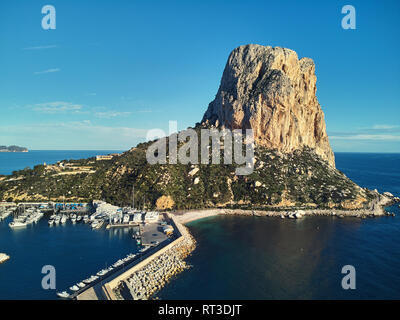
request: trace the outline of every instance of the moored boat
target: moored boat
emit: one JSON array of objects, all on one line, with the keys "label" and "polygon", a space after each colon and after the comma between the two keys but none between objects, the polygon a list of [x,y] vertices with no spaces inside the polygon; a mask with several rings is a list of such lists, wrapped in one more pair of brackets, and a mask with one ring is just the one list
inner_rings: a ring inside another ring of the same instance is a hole
[{"label": "moored boat", "polygon": [[105,269],[101,270],[98,272],[97,273],[98,276],[102,276],[106,274],[107,272],[108,274],[108,269]]},{"label": "moored boat", "polygon": [[71,295],[69,294],[65,291],[61,292],[58,292],[57,295],[62,298],[67,298]]},{"label": "moored boat", "polygon": [[94,220],[92,223],[92,228],[95,229],[101,229],[99,228],[103,227],[104,223],[104,220]]},{"label": "moored boat", "polygon": [[10,222],[9,225],[10,228],[17,228],[26,227],[27,225],[27,223],[26,222],[14,221],[12,222]]},{"label": "moored boat", "polygon": [[67,216],[65,215],[64,214],[61,218],[60,222],[63,224],[66,223],[67,219]]},{"label": "moored boat", "polygon": [[0,253],[0,264],[10,259],[10,256],[4,253]]},{"label": "moored boat", "polygon": [[80,288],[76,285],[74,285],[68,289],[72,290],[70,291],[78,291],[79,289]]}]

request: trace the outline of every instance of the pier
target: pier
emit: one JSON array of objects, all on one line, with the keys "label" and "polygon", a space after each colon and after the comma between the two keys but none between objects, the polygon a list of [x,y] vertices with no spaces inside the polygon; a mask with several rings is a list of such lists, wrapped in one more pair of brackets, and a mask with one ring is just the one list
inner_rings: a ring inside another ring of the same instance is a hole
[{"label": "pier", "polygon": [[106,276],[91,283],[85,287],[71,294],[69,298],[79,300],[106,300],[109,298],[104,293],[103,286],[108,283],[118,278],[136,266],[141,264],[158,251],[169,244],[173,240],[169,239],[165,242],[156,247],[150,248],[144,253],[137,253],[137,256],[133,260],[123,264],[119,267],[115,268]]},{"label": "pier", "polygon": [[[104,277],[73,293],[69,298],[80,300],[113,300],[122,299],[114,292],[123,284],[138,272],[142,272],[149,267],[154,268],[155,261],[167,261],[172,252],[181,254],[179,249],[180,245],[186,253],[191,251],[187,246],[187,241],[191,242],[192,240],[186,229],[178,223],[175,223],[174,218],[165,213],[163,218],[173,226],[174,231],[171,237],[158,238],[161,237],[162,224],[160,223],[146,225],[147,228],[142,235],[145,242],[159,241],[153,239],[158,239],[163,240],[156,245],[150,248],[143,253],[139,253],[133,260],[126,263],[115,269]],[[156,268],[159,268],[158,275],[164,274],[162,281],[176,273],[184,268],[184,263],[177,261],[176,267],[171,267],[171,261],[165,266],[157,264]],[[141,297],[145,299],[161,285],[150,283],[147,282],[148,292]],[[132,299],[136,299],[139,297],[133,292],[126,294]],[[174,257],[171,258],[175,261]]]}]

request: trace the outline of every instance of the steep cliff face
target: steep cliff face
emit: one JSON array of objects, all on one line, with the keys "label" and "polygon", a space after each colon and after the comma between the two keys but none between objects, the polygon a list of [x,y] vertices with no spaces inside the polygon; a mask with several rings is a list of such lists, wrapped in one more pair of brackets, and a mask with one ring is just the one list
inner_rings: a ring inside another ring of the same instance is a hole
[{"label": "steep cliff face", "polygon": [[316,154],[326,161],[333,167],[335,166],[334,155],[330,147],[325,124],[324,115],[316,97],[316,79],[314,62],[308,58],[298,59],[296,52],[285,48],[256,45],[246,45],[236,48],[230,55],[224,71],[219,90],[214,101],[211,102],[203,118],[202,123],[233,129],[253,129],[256,144],[285,153],[289,153],[307,147],[314,149]]}]

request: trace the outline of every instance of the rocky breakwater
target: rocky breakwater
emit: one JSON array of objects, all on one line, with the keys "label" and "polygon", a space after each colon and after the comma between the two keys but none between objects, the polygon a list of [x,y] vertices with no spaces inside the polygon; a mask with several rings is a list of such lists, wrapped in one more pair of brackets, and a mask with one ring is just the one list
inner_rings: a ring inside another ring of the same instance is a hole
[{"label": "rocky breakwater", "polygon": [[210,103],[202,119],[202,124],[231,129],[253,129],[256,144],[285,153],[289,153],[302,148],[307,147],[314,149],[317,155],[328,162],[331,166],[335,166],[334,155],[331,149],[326,131],[324,115],[316,96],[316,79],[314,62],[309,58],[299,59],[295,51],[284,48],[250,44],[241,46],[232,51],[228,59],[215,100]]},{"label": "rocky breakwater", "polygon": [[128,278],[120,282],[118,286],[113,290],[117,299],[147,300],[154,297],[157,292],[162,289],[165,284],[174,276],[183,271],[189,268],[189,266],[184,260],[195,248],[196,242],[184,226],[180,225],[179,227],[182,231],[182,238],[175,242],[177,243],[160,255],[153,259],[149,257],[149,262],[143,267],[136,271]]}]

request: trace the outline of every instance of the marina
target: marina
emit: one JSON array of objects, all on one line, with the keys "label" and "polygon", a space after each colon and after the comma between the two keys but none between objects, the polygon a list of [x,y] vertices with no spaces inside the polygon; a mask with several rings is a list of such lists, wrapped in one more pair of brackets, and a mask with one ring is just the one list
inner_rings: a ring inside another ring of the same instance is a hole
[{"label": "marina", "polygon": [[82,203],[27,203],[11,204],[7,205],[3,204],[0,208],[0,221],[5,219],[12,214],[13,219],[8,225],[13,228],[25,227],[30,224],[38,222],[45,214],[49,214],[48,225],[53,226],[62,225],[71,222],[72,224],[81,223],[90,224],[93,229],[99,229],[105,227],[108,229],[113,228],[138,227],[142,224],[144,225],[157,222],[159,218],[159,213],[154,211],[146,212],[132,209],[128,207],[120,208],[101,201],[94,201],[90,204]]},{"label": "marina", "polygon": [[[25,203],[1,205],[1,216],[8,220],[8,228],[14,232],[30,228],[36,228],[36,223],[62,233],[65,227],[74,228],[85,228],[86,232],[103,230],[112,233],[119,232],[132,234],[126,236],[131,243],[134,250],[97,270],[93,269],[93,274],[77,280],[56,293],[59,298],[75,299],[81,294],[94,287],[98,287],[116,277],[158,250],[169,244],[174,235],[171,229],[166,229],[168,217],[155,211],[140,211],[128,207],[122,208],[110,205],[102,201],[93,201],[93,203],[87,204],[61,203]],[[40,220],[45,217],[44,221]]]},{"label": "marina", "polygon": [[[49,226],[48,222],[51,214],[46,214],[38,222],[21,228],[10,228],[8,224],[13,220],[12,214],[0,223],[0,251],[5,253],[12,258],[0,265],[1,281],[0,299],[55,299],[60,298],[55,294],[70,288],[102,270],[110,267],[119,260],[124,258],[131,254],[137,254],[141,248],[132,237],[137,228],[117,228],[107,229],[103,226],[102,228],[93,230],[90,225],[82,222],[73,224],[69,218],[65,224],[61,224]],[[42,267],[50,264],[56,268],[57,280],[55,290],[42,290],[41,282],[44,275],[41,273]]]},{"label": "marina", "polygon": [[107,224],[106,230],[120,228],[131,227],[133,234],[131,240],[136,246],[137,250],[128,254],[83,280],[79,280],[70,286],[65,290],[57,292],[57,297],[65,299],[74,299],[91,288],[95,287],[104,282],[110,281],[133,266],[141,262],[153,253],[166,246],[171,242],[174,236],[173,232],[173,228],[165,228],[169,219],[166,215],[161,215],[157,212],[153,211],[147,212],[140,211],[129,208],[121,208],[113,206],[101,201],[95,201],[90,206],[85,204],[50,204],[23,203],[17,205],[13,204],[2,209],[2,218],[13,214],[13,220],[8,224],[11,229],[27,226],[34,223],[38,223],[45,214],[40,209],[46,209],[49,214],[47,222],[49,227],[70,224],[75,225],[79,223],[90,225],[91,229],[96,230],[102,229]]}]

